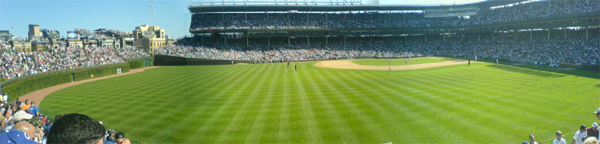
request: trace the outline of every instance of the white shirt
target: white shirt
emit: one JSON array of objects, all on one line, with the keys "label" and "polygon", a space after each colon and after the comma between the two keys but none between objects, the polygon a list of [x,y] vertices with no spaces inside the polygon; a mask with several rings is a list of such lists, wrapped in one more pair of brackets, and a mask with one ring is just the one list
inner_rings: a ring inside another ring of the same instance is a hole
[{"label": "white shirt", "polygon": [[7,96],[6,94],[2,96],[3,100],[6,102],[8,102],[8,94]]},{"label": "white shirt", "polygon": [[553,144],[566,144],[566,142],[564,138],[560,138],[562,139],[560,141],[556,139],[553,141]]},{"label": "white shirt", "polygon": [[575,138],[576,144],[583,144],[584,140],[583,142],[582,138],[587,137],[587,132],[583,132],[583,134],[581,131],[577,131],[574,136],[573,138],[574,140]]}]

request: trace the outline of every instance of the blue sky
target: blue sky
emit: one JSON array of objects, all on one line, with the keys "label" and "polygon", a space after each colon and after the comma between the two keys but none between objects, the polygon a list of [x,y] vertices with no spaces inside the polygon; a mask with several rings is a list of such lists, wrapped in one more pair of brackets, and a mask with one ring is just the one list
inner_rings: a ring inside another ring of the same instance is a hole
[{"label": "blue sky", "polygon": [[[29,24],[36,24],[40,25],[40,29],[52,29],[60,31],[61,35],[66,37],[67,31],[72,31],[76,28],[94,30],[99,28],[116,29],[123,31],[131,32],[137,26],[151,23],[150,4],[150,0],[0,0],[0,30],[8,30],[16,36],[23,38],[27,36]],[[153,0],[154,10],[154,24],[165,29],[170,38],[176,38],[183,35],[189,35],[189,26],[191,18],[191,14],[187,8],[189,4],[189,0]]]},{"label": "blue sky", "polygon": [[[62,36],[66,36],[66,32],[79,28],[93,30],[100,28],[113,29],[130,32],[137,26],[151,23],[150,4],[150,0],[0,0],[0,30],[8,30],[16,36],[23,38],[27,36],[28,28],[28,24],[38,24],[41,29],[51,29],[60,31]],[[189,0],[153,0],[154,10],[154,25],[164,28],[167,34],[171,38],[176,38],[185,35],[189,35],[189,27],[191,15],[188,9]],[[457,3],[455,4],[479,2],[483,0],[380,0],[379,3],[384,4],[407,5],[435,5]]]}]

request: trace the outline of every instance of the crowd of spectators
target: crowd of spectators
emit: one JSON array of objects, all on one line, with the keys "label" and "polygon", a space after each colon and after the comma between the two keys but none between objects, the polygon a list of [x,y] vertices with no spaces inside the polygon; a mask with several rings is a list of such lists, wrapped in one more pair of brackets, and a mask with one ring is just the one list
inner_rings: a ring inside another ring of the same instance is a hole
[{"label": "crowd of spectators", "polygon": [[62,46],[51,48],[46,51],[23,51],[12,48],[3,42],[1,42],[0,53],[0,74],[2,78],[7,79],[28,75],[41,73],[49,71],[101,65],[108,64],[120,63],[124,62],[128,59],[151,56],[148,53],[138,49],[130,47],[120,48],[111,48],[92,46],[87,46],[83,47],[75,46],[68,47]]},{"label": "crowd of spectators", "polygon": [[0,143],[7,144],[44,144],[75,143],[128,144],[132,143],[125,136],[123,132],[117,132],[111,129],[106,129],[101,121],[97,121],[85,115],[75,113],[62,115],[56,115],[54,119],[50,120],[47,116],[42,115],[40,111],[33,101],[26,100],[22,103],[17,97],[16,101],[9,103],[7,93],[0,100],[0,131]]},{"label": "crowd of spectators", "polygon": [[204,42],[191,38],[182,39],[173,45],[169,45],[163,49],[157,49],[155,54],[192,58],[224,60],[239,60],[257,62],[276,62],[302,60],[340,59],[402,57],[415,56],[434,56],[441,55],[461,57],[468,56],[477,56],[481,59],[496,59],[536,63],[543,66],[558,67],[562,64],[591,65],[599,65],[600,56],[598,34],[591,34],[586,41],[585,31],[576,31],[567,38],[559,37],[553,37],[549,39],[544,35],[525,38],[493,38],[489,36],[480,39],[476,37],[458,38],[444,38],[431,36],[427,39],[420,37],[412,37],[407,40],[402,37],[377,37],[372,40],[368,37],[349,37],[344,44],[343,38],[332,37],[325,41],[323,37],[310,39],[310,45],[308,38],[294,37],[294,41],[289,43],[287,38],[272,38],[268,40],[264,38],[255,38],[249,39],[250,43],[247,48],[245,39],[232,38],[227,40],[227,45],[222,39],[214,38],[205,38]]},{"label": "crowd of spectators", "polygon": [[566,1],[543,1],[520,4],[510,7],[491,9],[490,10],[468,18],[450,17],[426,18],[423,13],[323,13],[319,14],[315,13],[252,13],[247,14],[237,13],[232,13],[222,14],[216,13],[194,14],[191,21],[190,30],[226,29],[307,29],[330,28],[413,28],[446,27],[471,26],[524,21],[527,20],[569,16],[587,14],[592,14],[600,12],[600,1],[594,0],[568,0]]}]

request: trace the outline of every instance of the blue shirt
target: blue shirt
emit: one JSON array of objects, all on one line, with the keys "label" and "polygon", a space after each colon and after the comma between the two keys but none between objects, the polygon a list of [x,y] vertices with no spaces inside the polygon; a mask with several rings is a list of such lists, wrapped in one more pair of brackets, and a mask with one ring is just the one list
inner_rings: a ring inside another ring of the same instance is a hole
[{"label": "blue shirt", "polygon": [[31,106],[27,109],[27,113],[31,114],[35,116],[39,116],[37,114],[35,114],[39,112],[39,109],[35,106]]}]

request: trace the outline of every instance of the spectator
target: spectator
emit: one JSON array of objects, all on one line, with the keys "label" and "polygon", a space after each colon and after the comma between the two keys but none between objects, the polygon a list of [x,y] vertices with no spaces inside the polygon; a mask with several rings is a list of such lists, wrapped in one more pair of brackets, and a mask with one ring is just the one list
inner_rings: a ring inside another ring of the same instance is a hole
[{"label": "spectator", "polygon": [[15,102],[16,106],[20,107],[22,102],[21,102],[19,98],[16,98],[16,104]]},{"label": "spectator", "polygon": [[30,103],[28,99],[26,99],[23,105],[22,107],[21,105],[22,110],[26,110],[30,107],[28,106],[31,106],[31,101]]},{"label": "spectator", "polygon": [[18,110],[14,115],[14,119],[13,117],[14,123],[18,123],[20,121],[28,121],[33,118],[33,115],[29,114],[23,110]]},{"label": "spectator", "polygon": [[105,128],[97,121],[85,115],[75,113],[62,116],[60,119],[56,120],[49,133],[47,137],[47,144],[76,143],[82,143],[90,144],[103,143],[103,139]]},{"label": "spectator", "polygon": [[108,133],[110,135],[106,136],[105,140],[105,144],[112,143],[116,143],[115,136],[115,130],[111,129],[110,130],[109,128]]},{"label": "spectator", "polygon": [[123,132],[118,132],[115,134],[115,138],[116,144],[131,144],[129,139],[126,138]]},{"label": "spectator", "polygon": [[529,144],[538,144],[535,140],[535,138],[533,134],[530,134],[529,137]]},{"label": "spectator", "polygon": [[46,139],[45,140],[44,134],[43,123],[41,119],[37,117],[34,117],[28,122],[33,125],[35,129],[35,136],[34,141],[41,143],[45,143]]},{"label": "spectator", "polygon": [[0,135],[0,143],[15,144],[37,144],[37,142],[34,142],[32,137],[30,137],[35,135],[35,130],[34,126],[25,121],[15,124],[14,129],[11,129],[3,131]]},{"label": "spectator", "polygon": [[563,138],[562,137],[562,132],[560,131],[556,131],[556,138],[553,142],[553,144],[566,144],[566,140]]},{"label": "spectator", "polygon": [[35,107],[35,103],[33,100],[32,102],[31,100],[30,105],[27,110],[27,113],[31,114],[36,117],[40,116],[39,113],[39,109],[38,109],[36,105]]},{"label": "spectator", "polygon": [[598,128],[598,124],[595,122],[591,125],[593,126],[587,129],[587,135],[589,139],[589,137],[593,137],[597,139],[598,139],[599,132]]},{"label": "spectator", "polygon": [[4,103],[8,103],[8,95],[5,91],[4,95],[2,95],[2,97],[1,101]]},{"label": "spectator", "polygon": [[580,128],[575,134],[573,138],[572,144],[574,143],[579,144],[583,144],[584,141],[587,136],[587,135],[586,131],[585,133],[586,127],[585,125],[581,125]]}]

